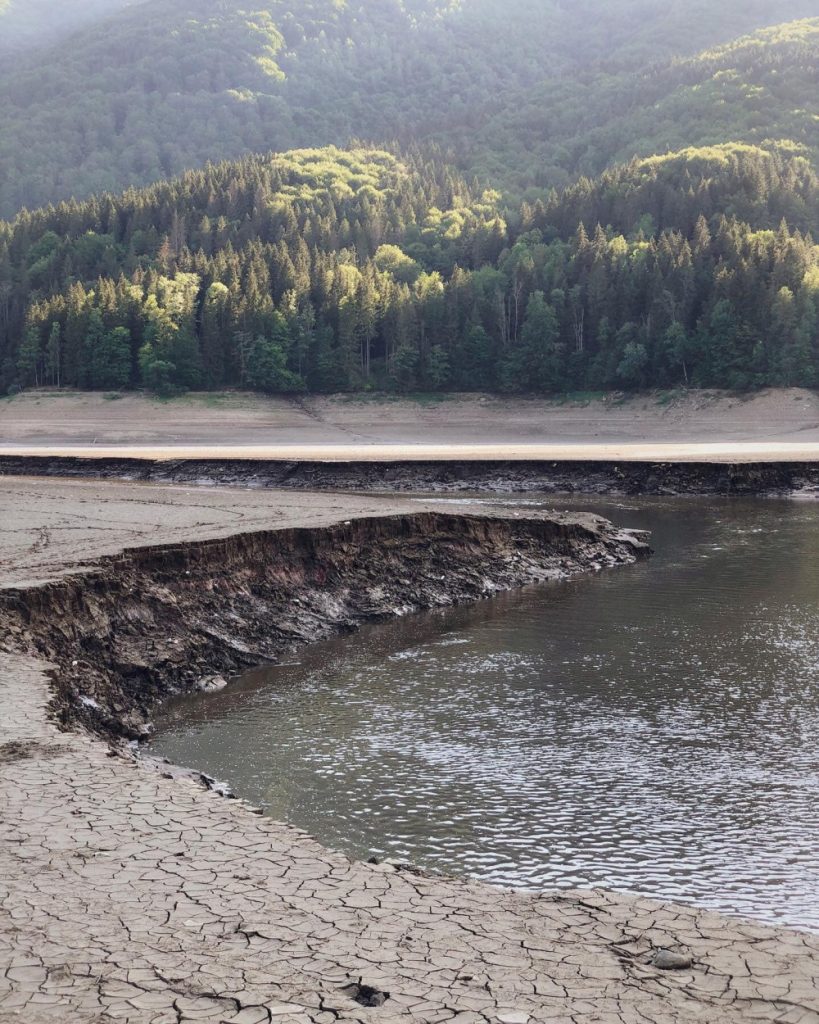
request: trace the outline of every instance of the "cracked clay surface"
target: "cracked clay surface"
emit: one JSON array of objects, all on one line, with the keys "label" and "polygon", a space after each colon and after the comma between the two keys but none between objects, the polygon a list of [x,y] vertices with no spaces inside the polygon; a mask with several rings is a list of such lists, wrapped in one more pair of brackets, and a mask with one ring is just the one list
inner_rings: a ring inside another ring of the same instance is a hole
[{"label": "cracked clay surface", "polygon": [[[0,784],[0,1020],[36,1022],[229,1022],[233,1024],[404,1021],[517,1024],[525,1021],[627,1023],[644,1022],[818,1021],[819,938],[726,920],[715,914],[600,893],[537,896],[350,861],[285,825],[256,816],[243,804],[226,800],[186,779],[172,781],[149,767],[110,755],[103,744],[83,736],[58,733],[45,717],[49,680],[34,659],[5,656],[0,661],[0,699],[3,711]],[[649,963],[660,948],[691,952],[693,968],[669,973]],[[380,1005],[361,1005],[361,987],[386,997]]]},{"label": "cracked clay surface", "polygon": [[[245,805],[205,791],[191,778],[168,779],[158,768],[110,752],[105,744],[80,733],[60,733],[48,718],[49,666],[32,656],[0,653],[0,1021],[169,1024],[194,1021],[301,1024],[421,1022],[599,1024],[724,1024],[765,1021],[793,1024],[819,1022],[819,937],[728,920],[716,914],[599,892],[531,895],[458,880],[429,877],[391,866],[352,862],[292,828],[256,815]],[[660,950],[683,954],[684,969],[663,970],[651,965]]]}]

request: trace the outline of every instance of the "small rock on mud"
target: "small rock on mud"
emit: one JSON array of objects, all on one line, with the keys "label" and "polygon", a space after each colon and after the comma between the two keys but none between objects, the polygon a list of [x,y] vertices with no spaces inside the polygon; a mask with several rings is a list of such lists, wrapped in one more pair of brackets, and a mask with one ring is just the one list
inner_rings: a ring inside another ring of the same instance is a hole
[{"label": "small rock on mud", "polygon": [[689,954],[679,953],[668,950],[659,950],[652,959],[652,966],[660,970],[683,970],[690,969],[693,963],[693,959]]}]

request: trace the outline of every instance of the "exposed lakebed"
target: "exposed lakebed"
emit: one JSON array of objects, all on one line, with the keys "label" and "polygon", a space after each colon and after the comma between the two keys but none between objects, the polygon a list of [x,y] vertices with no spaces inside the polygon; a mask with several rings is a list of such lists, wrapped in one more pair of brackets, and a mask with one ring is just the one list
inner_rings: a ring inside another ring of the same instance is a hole
[{"label": "exposed lakebed", "polygon": [[585,498],[568,506],[596,511],[622,524],[652,530],[655,559],[611,572],[508,594],[480,604],[411,616],[306,648],[283,664],[249,673],[220,695],[176,701],[159,716],[152,752],[217,776],[272,815],[306,829],[327,845],[360,857],[380,855],[503,884],[540,888],[599,886],[703,905],[768,921],[819,930],[819,512],[816,502],[676,498],[615,501]]}]

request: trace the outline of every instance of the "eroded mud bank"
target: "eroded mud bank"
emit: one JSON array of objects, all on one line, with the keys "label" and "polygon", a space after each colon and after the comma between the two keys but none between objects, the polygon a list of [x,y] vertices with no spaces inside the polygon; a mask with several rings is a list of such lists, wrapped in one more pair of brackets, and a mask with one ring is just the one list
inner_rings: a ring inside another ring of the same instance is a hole
[{"label": "eroded mud bank", "polygon": [[33,652],[58,666],[54,676],[54,709],[63,725],[80,723],[105,734],[139,738],[154,704],[168,695],[202,688],[215,673],[226,677],[249,666],[277,658],[287,650],[384,617],[486,597],[498,591],[633,561],[650,554],[646,536],[617,528],[597,516],[553,514],[523,518],[483,517],[423,512],[357,520],[328,527],[251,532],[223,539],[132,550],[101,560],[89,571],[35,588],[5,589],[0,594],[8,641],[17,649]]},{"label": "eroded mud bank", "polygon": [[785,496],[797,493],[819,494],[819,462],[758,462],[729,464],[702,462],[562,461],[558,462],[509,461],[415,462],[295,462],[255,460],[205,460],[155,461],[129,458],[113,459],[66,458],[47,456],[0,456],[0,474],[158,482],[235,485],[313,490],[330,489],[378,492],[488,492],[556,494]]},{"label": "eroded mud bank", "polygon": [[[444,1024],[527,1024],[556,1021],[674,1024],[815,1020],[819,1012],[816,937],[727,920],[715,914],[605,893],[526,894],[454,879],[428,877],[395,865],[355,862],[324,848],[304,834],[135,759],[115,755],[81,729],[58,730],[48,707],[66,724],[84,723],[105,734],[137,734],[155,701],[170,692],[197,687],[204,673],[228,672],[372,618],[488,595],[494,590],[629,562],[648,554],[644,539],[592,516],[482,517],[421,512],[123,551],[37,585],[0,589],[0,1019],[79,1024],[185,1024],[206,1019],[233,1024]],[[151,505],[157,520],[169,512],[165,504]]]}]

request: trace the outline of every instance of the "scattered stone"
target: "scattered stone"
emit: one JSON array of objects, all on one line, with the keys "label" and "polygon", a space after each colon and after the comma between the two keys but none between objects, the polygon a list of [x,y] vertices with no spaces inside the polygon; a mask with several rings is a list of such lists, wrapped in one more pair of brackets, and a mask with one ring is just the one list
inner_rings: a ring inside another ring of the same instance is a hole
[{"label": "scattered stone", "polygon": [[6,764],[27,759],[32,756],[31,746],[21,742],[10,742],[0,745],[0,764],[6,763]]},{"label": "scattered stone", "polygon": [[[211,776],[204,773],[194,773],[202,785],[209,791],[228,799],[236,799],[228,784],[220,781]],[[259,811],[260,814],[264,812]]]},{"label": "scattered stone", "polygon": [[228,683],[222,675],[212,675],[201,678],[197,685],[196,689],[203,693],[217,693],[227,688]]},{"label": "scattered stone", "polygon": [[354,983],[342,989],[343,993],[357,1003],[365,1007],[379,1007],[384,1005],[390,997],[389,992],[384,992],[374,987],[361,983]]},{"label": "scattered stone", "polygon": [[654,956],[651,962],[652,966],[660,970],[669,971],[684,970],[691,969],[693,962],[691,955],[674,952],[669,950],[661,949]]},{"label": "scattered stone", "polygon": [[151,735],[153,728],[137,711],[133,711],[119,717],[118,723],[122,734],[130,739],[142,740],[146,739]]},{"label": "scattered stone", "polygon": [[373,856],[368,859],[367,863],[375,866],[379,866],[391,869],[397,872],[404,872],[417,875],[421,875],[425,874],[424,870],[413,864],[398,859]]},{"label": "scattered stone", "polygon": [[59,748],[52,745],[35,742],[14,742],[0,744],[0,765],[32,759],[45,759],[59,754]]}]

